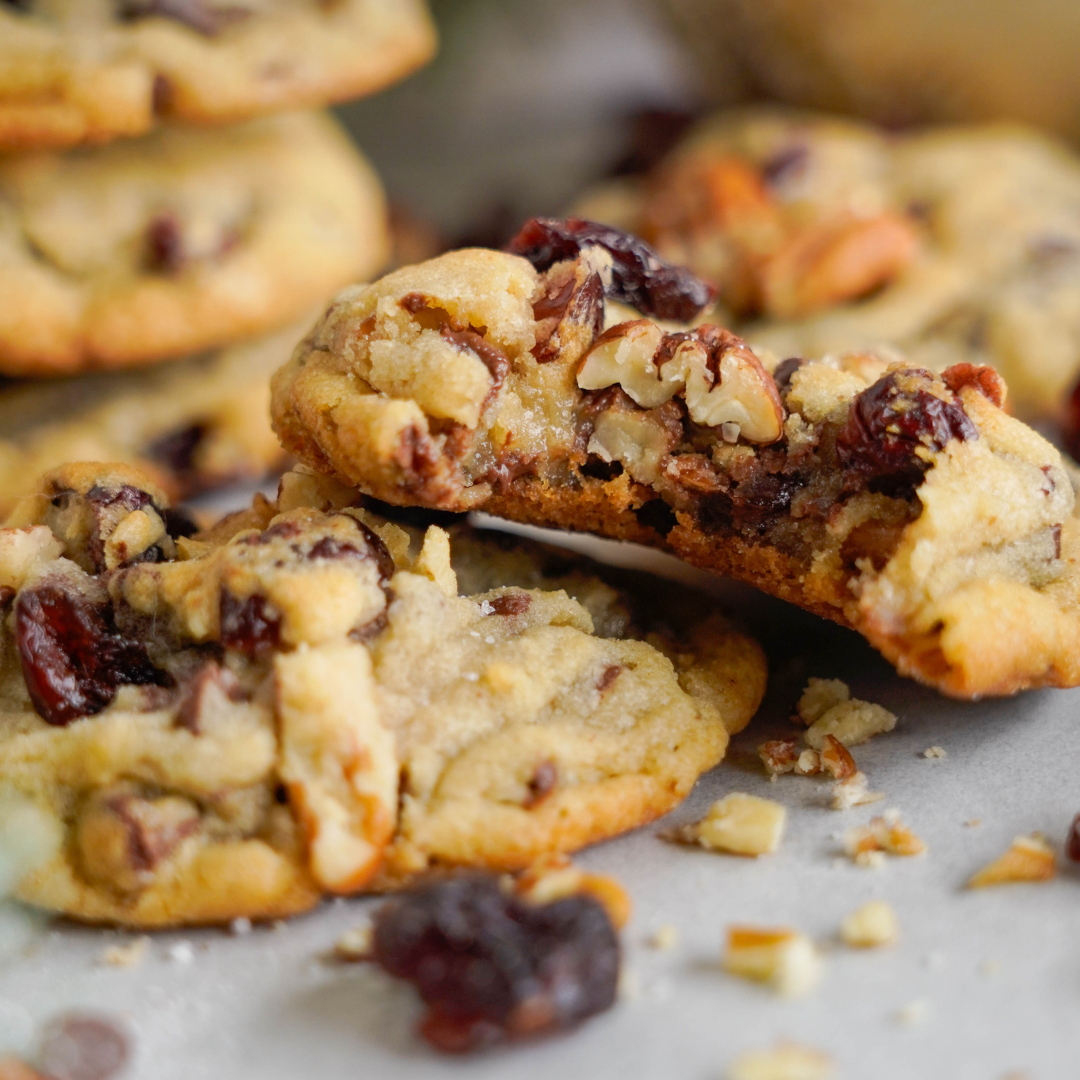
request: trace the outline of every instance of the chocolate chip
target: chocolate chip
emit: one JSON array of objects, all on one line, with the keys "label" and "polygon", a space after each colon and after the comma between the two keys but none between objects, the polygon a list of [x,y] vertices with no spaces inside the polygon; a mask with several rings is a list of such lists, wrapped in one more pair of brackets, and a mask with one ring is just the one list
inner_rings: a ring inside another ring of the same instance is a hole
[{"label": "chocolate chip", "polygon": [[153,460],[165,465],[177,478],[185,491],[189,492],[196,486],[193,482],[195,471],[194,461],[198,448],[208,432],[207,425],[200,423],[193,423],[164,435],[149,445],[146,450],[146,455]]},{"label": "chocolate chip", "polygon": [[779,392],[783,395],[789,389],[791,380],[794,374],[806,361],[800,357],[790,357],[781,361],[776,366],[772,374],[775,383]]},{"label": "chocolate chip", "polygon": [[164,816],[152,802],[132,795],[123,795],[108,800],[105,805],[123,824],[128,833],[127,858],[131,868],[138,872],[153,871],[161,861],[167,858],[185,838],[199,831],[199,818],[189,805],[180,815]]},{"label": "chocolate chip", "polygon": [[175,723],[177,727],[185,728],[195,734],[200,734],[202,730],[200,721],[205,704],[207,694],[215,689],[231,701],[238,702],[244,700],[244,693],[236,676],[228,669],[215,662],[211,661],[200,668],[185,686],[176,714]]}]

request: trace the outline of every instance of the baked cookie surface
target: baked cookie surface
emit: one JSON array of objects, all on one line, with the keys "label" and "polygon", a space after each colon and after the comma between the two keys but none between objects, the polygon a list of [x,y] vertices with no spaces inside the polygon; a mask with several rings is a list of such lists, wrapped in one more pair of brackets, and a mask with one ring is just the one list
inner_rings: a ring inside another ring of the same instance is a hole
[{"label": "baked cookie surface", "polygon": [[662,547],[704,568],[728,574],[858,630],[903,672],[960,698],[1080,682],[1080,543],[1072,488],[1058,451],[1003,409],[1005,383],[989,368],[957,363],[941,374],[864,355],[812,362],[788,361],[769,371],[738,336],[711,324],[678,330],[625,309],[631,293],[648,312],[671,311],[694,293],[690,307],[703,308],[702,296],[638,246],[634,273],[626,252],[638,242],[573,219],[530,223],[512,245],[530,257],[483,250],[458,251],[342,293],[273,383],[274,422],[287,450],[388,502],[488,512],[536,524],[587,531]]},{"label": "baked cookie surface", "polygon": [[378,90],[424,64],[435,51],[435,31],[422,0],[341,0],[335,4],[311,0],[245,0],[241,4],[201,0],[12,0],[0,5],[0,149],[64,147],[144,134],[166,117],[203,123],[233,122],[284,109],[323,105]]},{"label": "baked cookie surface", "polygon": [[366,277],[382,267],[389,253],[383,194],[375,173],[329,116],[292,113],[225,130],[167,129],[139,140],[93,150],[9,156],[0,161],[0,279],[5,300],[0,309],[0,373],[10,375],[66,374],[89,369],[128,367],[216,347],[275,328],[295,318],[357,276]]},{"label": "baked cookie surface", "polygon": [[[0,806],[32,804],[54,824],[56,854],[20,884],[21,899],[77,918],[147,927],[286,915],[310,907],[324,894],[391,888],[419,874],[459,865],[518,869],[547,853],[568,851],[647,822],[678,803],[753,714],[765,689],[761,649],[717,615],[696,622],[684,639],[660,628],[654,639],[676,657],[632,636],[623,599],[609,587],[582,577],[577,584],[605,621],[597,628],[588,608],[560,590],[498,586],[470,596],[459,596],[447,533],[437,527],[409,532],[355,505],[356,492],[301,472],[285,474],[276,505],[263,499],[194,537],[147,478],[126,466],[83,464],[54,471],[0,532],[0,592],[3,614],[0,684]],[[483,563],[483,538],[473,538],[466,560]]]},{"label": "baked cookie surface", "polygon": [[268,416],[270,378],[310,324],[310,319],[254,341],[234,345],[217,352],[134,371],[87,374],[59,380],[0,381],[0,515],[7,516],[19,498],[32,493],[41,474],[76,460],[109,461],[137,466],[176,502],[228,484],[261,480],[288,460],[271,428]]},{"label": "baked cookie surface", "polygon": [[1056,414],[1080,371],[1080,157],[1053,138],[1018,125],[982,124],[891,134],[866,123],[791,109],[758,107],[730,110],[702,123],[649,176],[600,187],[580,200],[579,213],[639,233],[672,261],[684,262],[718,287],[723,307],[716,318],[777,359],[873,350],[890,359],[889,348],[938,372],[956,362],[991,363],[1008,381],[1013,406],[1022,415]]}]

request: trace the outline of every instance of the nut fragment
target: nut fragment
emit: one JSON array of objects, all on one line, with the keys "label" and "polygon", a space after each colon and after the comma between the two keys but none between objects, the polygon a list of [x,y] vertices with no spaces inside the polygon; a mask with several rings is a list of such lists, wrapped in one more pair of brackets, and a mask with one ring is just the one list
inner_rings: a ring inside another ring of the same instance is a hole
[{"label": "nut fragment", "polygon": [[797,775],[814,776],[821,772],[821,757],[816,750],[809,748],[802,750],[795,762],[794,771]]},{"label": "nut fragment", "polygon": [[899,933],[899,925],[894,911],[888,903],[882,900],[874,900],[863,905],[845,917],[841,922],[840,935],[844,943],[855,948],[872,948],[891,944],[897,940]]},{"label": "nut fragment", "polygon": [[726,948],[722,960],[723,969],[733,975],[764,983],[783,996],[799,996],[811,990],[820,979],[820,959],[814,945],[807,936],[788,928],[773,929],[744,926],[733,926],[728,928]]},{"label": "nut fragment", "polygon": [[889,811],[872,819],[868,826],[853,828],[846,833],[844,840],[845,852],[858,863],[860,855],[872,852],[883,852],[899,856],[910,856],[920,854],[926,850],[926,844],[901,821],[897,812]]},{"label": "nut fragment", "polygon": [[577,385],[584,390],[598,390],[619,384],[639,406],[651,408],[661,405],[675,395],[680,386],[674,381],[661,381],[660,374],[653,358],[664,335],[662,330],[649,320],[635,320],[614,325],[597,339],[585,357],[577,376]]},{"label": "nut fragment", "polygon": [[794,771],[798,757],[795,738],[769,740],[758,747],[758,753],[771,780],[777,776]]},{"label": "nut fragment", "polygon": [[1056,870],[1056,856],[1054,850],[1040,833],[1029,836],[1017,836],[1004,854],[985,866],[970,878],[967,884],[968,888],[980,888],[1008,883],[1044,881],[1053,877]]},{"label": "nut fragment", "polygon": [[857,771],[854,759],[845,746],[833,734],[826,734],[820,753],[821,768],[836,780],[844,781],[854,776]]},{"label": "nut fragment", "polygon": [[789,1043],[782,1043],[771,1049],[743,1052],[729,1065],[725,1080],[827,1080],[834,1075],[833,1064],[829,1055],[810,1047]]},{"label": "nut fragment", "polygon": [[364,923],[352,928],[344,933],[335,943],[333,950],[333,955],[335,959],[346,962],[357,962],[366,960],[370,958],[373,935],[373,928],[371,923]]},{"label": "nut fragment", "polygon": [[786,808],[779,803],[744,793],[732,793],[712,804],[703,820],[679,830],[678,837],[685,842],[698,844],[706,849],[750,856],[755,856],[775,852],[780,844],[786,820]]},{"label": "nut fragment", "polygon": [[860,771],[856,771],[853,775],[834,784],[832,789],[831,808],[837,810],[845,810],[857,806],[880,801],[884,798],[884,793],[869,791],[867,777]]}]

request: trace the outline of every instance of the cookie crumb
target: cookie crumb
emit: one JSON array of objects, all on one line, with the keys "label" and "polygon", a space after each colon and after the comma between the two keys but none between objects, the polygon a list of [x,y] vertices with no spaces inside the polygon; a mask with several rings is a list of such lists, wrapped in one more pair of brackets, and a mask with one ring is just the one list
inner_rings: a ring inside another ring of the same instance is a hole
[{"label": "cookie crumb", "polygon": [[947,752],[943,747],[936,745],[928,748],[922,751],[922,757],[928,759],[943,759],[947,757]]},{"label": "cookie crumb", "polygon": [[346,962],[360,962],[370,958],[373,930],[371,923],[365,923],[352,928],[344,933],[336,942],[333,949],[333,957],[338,960]]},{"label": "cookie crumb", "polygon": [[653,948],[662,951],[667,951],[672,949],[678,944],[679,938],[679,934],[677,928],[671,924],[664,924],[657,928],[650,939],[650,943]]},{"label": "cookie crumb", "polygon": [[150,937],[144,936],[124,944],[110,946],[101,951],[98,959],[101,964],[121,968],[134,968],[142,963],[146,957],[150,944]]},{"label": "cookie crumb", "polygon": [[898,856],[914,856],[926,851],[926,844],[903,823],[897,811],[888,809],[883,815],[873,818],[868,825],[848,830],[844,838],[844,847],[846,854],[859,864],[861,856],[877,853],[886,853]]},{"label": "cookie crumb", "polygon": [[862,905],[843,919],[840,928],[840,937],[843,942],[852,948],[875,948],[893,944],[899,936],[899,925],[895,912],[889,904],[882,900],[875,900]]},{"label": "cookie crumb", "polygon": [[731,1062],[726,1073],[726,1080],[827,1080],[834,1075],[832,1059],[827,1054],[807,1046],[791,1043],[781,1043],[770,1049],[744,1052]]},{"label": "cookie crumb", "polygon": [[815,947],[806,935],[788,928],[765,928],[746,926],[730,926],[727,932],[727,941],[722,960],[722,968],[730,974],[765,984],[782,996],[801,996],[813,989],[819,981],[821,973],[821,960]]},{"label": "cookie crumb", "polygon": [[186,964],[192,962],[194,958],[194,950],[190,942],[186,941],[180,941],[169,946],[166,950],[166,958],[172,962],[180,964]]},{"label": "cookie crumb", "polygon": [[237,936],[243,936],[251,932],[253,927],[251,919],[244,917],[233,918],[229,925],[229,930],[232,935]]},{"label": "cookie crumb", "polygon": [[710,850],[754,857],[776,851],[781,841],[786,821],[786,808],[777,802],[740,792],[734,792],[715,802],[700,821],[675,830],[673,838],[684,843],[693,843]]},{"label": "cookie crumb", "polygon": [[923,999],[917,999],[898,1009],[894,1015],[895,1022],[905,1026],[915,1026],[923,1023],[927,1019],[928,1011],[928,1003]]},{"label": "cookie crumb", "polygon": [[967,883],[967,888],[980,888],[1008,883],[1045,881],[1051,879],[1056,871],[1056,853],[1042,834],[1016,837],[1007,851],[973,875]]},{"label": "cookie crumb", "polygon": [[620,970],[616,992],[618,999],[624,1001],[634,1001],[641,997],[641,981],[636,971],[625,966]]},{"label": "cookie crumb", "polygon": [[879,705],[857,699],[851,699],[835,705],[822,714],[806,731],[805,740],[813,749],[821,750],[825,743],[826,736],[831,735],[846,747],[862,744],[877,735],[889,732],[895,728],[897,721],[896,715]]},{"label": "cookie crumb", "polygon": [[972,818],[967,820],[963,823],[965,827],[976,827],[981,826],[982,822],[980,818]]},{"label": "cookie crumb", "polygon": [[815,722],[830,709],[851,699],[850,689],[846,683],[840,680],[810,677],[796,705],[797,717],[808,726]]},{"label": "cookie crumb", "polygon": [[856,806],[870,804],[884,799],[884,793],[869,791],[867,778],[861,771],[857,771],[851,776],[834,784],[832,788],[830,807],[835,810],[846,810]]},{"label": "cookie crumb", "polygon": [[882,869],[885,864],[885,857],[883,852],[879,850],[865,850],[857,853],[851,860],[858,866],[868,869]]}]

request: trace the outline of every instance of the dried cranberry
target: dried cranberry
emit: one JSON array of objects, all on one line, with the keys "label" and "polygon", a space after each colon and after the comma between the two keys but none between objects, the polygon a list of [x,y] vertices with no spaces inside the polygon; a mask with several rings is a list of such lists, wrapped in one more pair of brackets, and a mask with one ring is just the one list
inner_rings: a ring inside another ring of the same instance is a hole
[{"label": "dried cranberry", "polygon": [[631,305],[646,316],[687,322],[694,318],[715,299],[715,290],[687,269],[667,263],[648,245],[632,235],[610,227],[577,218],[561,219],[534,218],[527,223],[509,244],[507,250],[527,258],[538,271],[545,271],[557,262],[575,257],[587,246],[600,246],[612,256],[611,283],[606,291],[609,297]]},{"label": "dried cranberry", "polygon": [[1075,862],[1080,862],[1080,815],[1077,815],[1074,819],[1070,828],[1066,843],[1066,853],[1069,859]]},{"label": "dried cranberry", "polygon": [[422,1023],[422,1033],[437,1049],[462,1053],[498,1041],[536,1036],[566,1029],[614,1004],[620,961],[619,941],[604,907],[592,897],[583,894],[535,906],[502,891],[495,875],[468,874],[417,889],[388,902],[375,914],[372,958],[392,975],[413,982],[430,1010]]},{"label": "dried cranberry", "polygon": [[268,600],[260,594],[254,594],[242,601],[227,590],[222,590],[220,604],[220,639],[223,646],[251,656],[259,656],[279,646],[281,618],[275,614]]},{"label": "dried cranberry", "polygon": [[491,614],[502,616],[516,616],[524,613],[530,606],[532,598],[527,592],[510,592],[499,596],[488,602]]},{"label": "dried cranberry", "polygon": [[36,711],[50,725],[63,726],[78,718],[99,713],[110,704],[121,684],[170,686],[171,678],[152,664],[143,645],[116,632],[108,605],[97,605],[58,586],[45,584],[21,591],[15,604],[15,638],[26,687]]},{"label": "dried cranberry", "polygon": [[134,21],[153,16],[168,18],[186,25],[201,35],[208,37],[214,37],[229,25],[247,18],[252,13],[247,9],[237,5],[216,6],[203,0],[121,0],[118,13],[122,20]]},{"label": "dried cranberry", "polygon": [[84,1013],[72,1013],[54,1020],[46,1029],[41,1052],[41,1070],[49,1080],[109,1080],[120,1073],[129,1058],[128,1039],[114,1021],[106,1016]]},{"label": "dried cranberry", "polygon": [[208,428],[203,424],[195,423],[169,433],[150,444],[146,451],[148,457],[163,464],[177,477],[185,491],[195,491],[193,480],[195,470],[195,454],[208,432]]},{"label": "dried cranberry", "polygon": [[972,441],[980,435],[959,402],[946,400],[919,386],[919,382],[931,383],[933,375],[920,369],[907,369],[889,373],[855,397],[847,422],[837,435],[836,446],[841,466],[872,490],[900,497],[911,496],[931,464],[927,455],[916,453],[920,448],[930,453],[940,452],[951,440]]},{"label": "dried cranberry", "polygon": [[146,229],[144,261],[145,267],[149,272],[166,275],[175,275],[182,269],[186,261],[182,232],[178,219],[172,213],[162,213],[151,220]]}]

